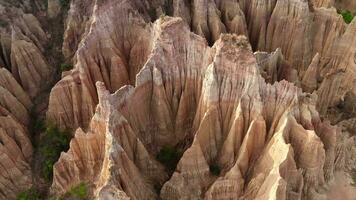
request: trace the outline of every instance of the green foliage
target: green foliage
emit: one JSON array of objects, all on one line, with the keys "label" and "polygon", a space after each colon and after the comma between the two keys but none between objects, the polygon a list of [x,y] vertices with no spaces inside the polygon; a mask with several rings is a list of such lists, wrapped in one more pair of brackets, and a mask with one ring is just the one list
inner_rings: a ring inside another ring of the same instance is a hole
[{"label": "green foliage", "polygon": [[68,9],[70,6],[70,0],[60,0],[60,3],[63,8]]},{"label": "green foliage", "polygon": [[216,164],[211,164],[209,167],[209,169],[211,173],[212,174],[216,176],[218,176],[220,173],[220,167]]},{"label": "green foliage", "polygon": [[60,196],[59,200],[84,200],[88,199],[88,192],[87,187],[85,183],[81,183],[73,187],[68,191],[61,197]]},{"label": "green foliage", "polygon": [[353,169],[351,173],[351,177],[353,182],[351,185],[356,187],[356,169]]},{"label": "green foliage", "polygon": [[0,19],[0,27],[4,27],[8,25],[8,22]]},{"label": "green foliage", "polygon": [[41,199],[40,196],[39,192],[32,188],[31,189],[24,191],[20,193],[16,196],[16,200],[39,200]]},{"label": "green foliage", "polygon": [[69,148],[69,144],[71,137],[69,131],[62,131],[57,127],[53,125],[49,124],[46,128],[44,134],[42,139],[41,137],[41,142],[39,145],[39,153],[43,159],[43,160],[41,168],[41,172],[44,178],[48,181],[52,180],[53,172],[53,167],[54,163],[58,160],[61,152],[63,151],[67,151]]},{"label": "green foliage", "polygon": [[64,63],[60,65],[60,70],[61,72],[71,70],[73,67],[73,65],[65,63]]},{"label": "green foliage", "polygon": [[344,20],[347,24],[351,23],[351,21],[352,21],[354,17],[352,13],[348,10],[338,10],[338,13],[342,16]]},{"label": "green foliage", "polygon": [[183,154],[174,147],[167,145],[165,146],[163,146],[157,155],[157,160],[161,162],[168,170],[174,170],[179,160],[182,155]]}]

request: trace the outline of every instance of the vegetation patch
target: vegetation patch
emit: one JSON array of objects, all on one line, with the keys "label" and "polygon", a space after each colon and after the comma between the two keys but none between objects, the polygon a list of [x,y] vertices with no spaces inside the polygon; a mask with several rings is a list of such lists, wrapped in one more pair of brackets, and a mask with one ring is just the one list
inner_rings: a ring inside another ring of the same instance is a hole
[{"label": "vegetation patch", "polygon": [[57,199],[60,200],[85,200],[89,198],[88,195],[87,185],[85,183],[81,183],[73,187],[61,197]]},{"label": "vegetation patch", "polygon": [[40,200],[41,198],[40,193],[36,190],[32,188],[30,189],[29,189],[20,193],[16,196],[16,200]]},{"label": "vegetation patch", "polygon": [[178,150],[174,147],[172,146],[166,145],[162,147],[157,155],[157,160],[163,164],[168,170],[173,171],[178,163],[182,155],[182,152]]},{"label": "vegetation patch", "polygon": [[0,27],[6,27],[8,24],[8,22],[0,19]]},{"label": "vegetation patch", "polygon": [[67,9],[70,7],[70,0],[60,0],[60,5],[61,3],[62,8]]},{"label": "vegetation patch", "polygon": [[46,128],[43,136],[41,137],[40,144],[38,144],[38,152],[43,160],[43,161],[41,165],[41,174],[47,181],[51,181],[53,174],[53,167],[54,163],[58,160],[62,151],[67,151],[69,148],[69,144],[71,137],[70,131],[66,130],[65,132],[61,130],[57,127],[55,125],[49,124]]},{"label": "vegetation patch", "polygon": [[60,65],[60,70],[61,72],[68,71],[72,69],[73,69],[73,65],[65,63],[64,63]]},{"label": "vegetation patch", "polygon": [[342,16],[344,20],[347,24],[351,23],[352,19],[353,21],[354,15],[348,10],[339,10],[336,12]]},{"label": "vegetation patch", "polygon": [[219,166],[216,164],[211,164],[209,167],[209,169],[211,173],[212,174],[216,176],[219,176],[220,175],[220,171],[221,171]]},{"label": "vegetation patch", "polygon": [[353,182],[351,185],[355,187],[356,187],[356,169],[353,169],[351,173],[351,177]]}]

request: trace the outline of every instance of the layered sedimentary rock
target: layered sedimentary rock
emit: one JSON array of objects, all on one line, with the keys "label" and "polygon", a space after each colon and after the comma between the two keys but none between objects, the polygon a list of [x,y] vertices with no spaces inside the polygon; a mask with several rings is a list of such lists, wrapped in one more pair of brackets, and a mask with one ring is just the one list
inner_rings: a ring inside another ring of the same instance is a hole
[{"label": "layered sedimentary rock", "polygon": [[269,54],[266,52],[256,52],[255,55],[258,65],[260,69],[260,72],[264,79],[269,83],[273,83],[277,81],[286,80],[289,82],[294,83],[299,86],[300,85],[300,81],[299,79],[297,70],[292,67],[289,63],[289,62],[285,60],[283,55],[282,54],[280,49],[277,49],[276,51]]},{"label": "layered sedimentary rock", "polygon": [[29,164],[32,158],[32,146],[26,127],[29,122],[29,117],[28,112],[32,105],[29,97],[8,71],[4,68],[0,68],[0,139],[1,143],[0,152],[1,159],[0,160],[1,169],[0,176],[0,199],[11,199],[15,198],[16,194],[30,187],[32,183],[31,172]]},{"label": "layered sedimentary rock", "polygon": [[49,80],[52,71],[43,55],[47,41],[47,36],[41,27],[40,23],[34,15],[23,12],[34,9],[37,9],[43,2],[32,1],[14,2],[6,2],[0,1],[0,20],[1,24],[0,29],[0,44],[1,48],[0,53],[0,134],[1,146],[0,154],[1,158],[0,164],[1,168],[0,177],[0,199],[15,199],[17,194],[32,187],[32,174],[30,164],[32,161],[33,151],[28,128],[31,124],[30,113],[33,107],[32,101],[40,92],[43,87],[45,82]]},{"label": "layered sedimentary rock", "polygon": [[5,22],[5,26],[0,28],[1,32],[0,42],[2,47],[1,52],[0,64],[10,70],[14,77],[29,95],[32,98],[39,94],[42,87],[43,89],[43,84],[49,80],[53,70],[48,64],[44,56],[45,46],[47,42],[47,36],[42,29],[40,24],[36,17],[31,14],[26,14],[20,9],[12,7],[3,7],[3,11],[0,19]]},{"label": "layered sedimentary rock", "polygon": [[[49,107],[47,114],[48,119],[55,122],[61,127],[70,127],[75,128],[79,126],[87,127],[90,119],[94,113],[95,107],[98,101],[95,85],[95,81],[103,81],[108,89],[113,93],[123,85],[133,83],[136,75],[147,57],[150,49],[150,32],[145,28],[146,24],[144,20],[138,12],[133,9],[132,2],[126,1],[121,3],[111,2],[98,6],[93,15],[94,20],[90,28],[91,30],[80,45],[76,55],[76,64],[74,69],[70,74],[66,76],[52,89],[50,98]],[[124,29],[118,28],[126,25],[131,24]],[[121,20],[111,20],[116,16]]]},{"label": "layered sedimentary rock", "polygon": [[[94,197],[107,198],[129,197],[133,199],[154,199],[157,194],[154,190],[154,185],[163,186],[159,194],[162,199],[216,199],[217,196],[229,198],[260,199],[309,198],[319,197],[318,188],[333,176],[334,156],[337,130],[328,123],[321,121],[315,107],[315,97],[304,93],[294,85],[284,81],[267,84],[260,74],[257,61],[246,38],[223,34],[211,49],[204,39],[190,32],[183,19],[164,17],[159,20],[150,28],[152,37],[152,49],[137,77],[134,86],[124,86],[111,95],[104,87],[111,84],[97,83],[99,103],[86,134],[79,128],[68,153],[63,153],[54,168],[54,181],[52,187],[53,193],[64,193],[71,185],[81,182],[93,183],[90,188]],[[163,145],[172,145],[185,150],[172,177],[163,184],[167,177],[158,163],[153,158]],[[271,63],[279,61],[274,70],[278,70],[278,66],[283,65],[282,57],[272,55]],[[214,164],[221,169],[220,174],[212,174],[209,169]]]},{"label": "layered sedimentary rock", "polygon": [[344,34],[333,43],[333,50],[329,52],[324,60],[319,63],[319,67],[321,67],[320,74],[324,78],[317,92],[320,98],[319,104],[318,104],[320,112],[325,112],[328,107],[326,106],[334,106],[349,92],[356,94],[356,62],[355,58],[356,52],[356,39],[354,36],[356,33],[356,20],[353,21],[347,28]]},{"label": "layered sedimentary rock", "polygon": [[[342,51],[346,54],[352,54],[354,50],[338,44],[341,38],[347,38],[352,32],[352,24],[347,26],[333,8],[320,7],[301,0],[242,1],[238,3],[231,1],[196,1],[189,3],[185,1],[175,1],[171,4],[162,2],[148,2],[141,4],[135,1],[125,1],[121,3],[114,3],[109,0],[101,3],[91,1],[83,6],[81,1],[73,1],[67,23],[67,28],[64,41],[63,51],[67,58],[72,58],[79,44],[78,50],[73,59],[76,63],[75,70],[56,85],[51,94],[48,118],[63,127],[87,127],[90,119],[94,112],[94,108],[98,101],[94,85],[96,81],[103,81],[111,93],[127,83],[134,84],[135,76],[143,64],[151,47],[150,36],[152,31],[147,24],[151,20],[156,19],[160,13],[164,13],[182,18],[190,26],[192,31],[204,37],[210,45],[218,38],[221,33],[227,32],[247,35],[254,50],[272,52],[279,48],[286,64],[297,71],[298,78],[288,67],[276,80],[285,79],[296,83],[304,81],[303,90],[310,92],[318,90],[319,99],[330,99],[320,86],[329,84],[330,80],[325,77],[336,67],[340,71],[341,60],[334,58],[333,62],[329,62],[337,51]],[[328,107],[342,100],[344,93],[352,90],[350,85],[344,87],[339,84],[335,84],[332,96],[333,100],[323,100],[322,104],[317,106],[324,114]],[[314,79],[313,71],[324,72]],[[317,54],[319,53],[321,64],[316,63]],[[86,92],[90,93],[89,98],[82,99]],[[61,101],[65,92],[67,101]],[[126,15],[118,18],[117,14],[126,13]],[[74,95],[69,94],[77,90],[81,91]],[[71,96],[77,96],[76,100],[67,98]],[[124,73],[114,73],[122,70]],[[332,81],[338,78],[331,77]],[[337,49],[334,45],[340,45]],[[348,28],[350,33],[346,34]],[[115,63],[119,63],[117,68]]]}]

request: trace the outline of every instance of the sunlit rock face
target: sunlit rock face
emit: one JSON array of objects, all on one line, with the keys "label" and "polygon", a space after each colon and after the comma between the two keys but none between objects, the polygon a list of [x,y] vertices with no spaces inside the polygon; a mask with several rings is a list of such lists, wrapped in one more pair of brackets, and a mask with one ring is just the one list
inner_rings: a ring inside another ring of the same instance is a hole
[{"label": "sunlit rock face", "polygon": [[[34,186],[31,163],[34,158],[29,127],[33,126],[33,110],[41,103],[47,104],[47,99],[37,100],[49,94],[50,81],[59,80],[50,90],[46,119],[62,129],[68,128],[74,131],[69,151],[62,153],[54,168],[50,195],[60,195],[82,182],[87,183],[90,199],[330,199],[330,185],[334,180],[334,171],[352,171],[354,167],[356,104],[356,20],[347,25],[334,8],[356,11],[354,1],[330,0],[132,0],[71,0],[67,14],[58,0],[44,1],[40,0],[0,1],[0,158],[0,199],[15,199],[16,194]],[[63,46],[54,48],[61,49],[64,59],[54,61],[48,53],[55,36],[50,34],[48,24],[42,25],[45,17],[53,19],[64,17]],[[157,161],[157,155],[164,146],[172,146],[182,153],[177,165],[170,171]],[[60,81],[58,70],[51,63],[73,63],[74,69],[64,72]]]},{"label": "sunlit rock face", "polygon": [[[47,117],[63,128],[81,128],[77,130],[69,151],[63,155],[55,166],[52,190],[54,194],[64,193],[69,187],[84,181],[89,184],[92,197],[101,199],[120,198],[140,199],[145,192],[149,198],[176,199],[237,199],[322,199],[327,197],[323,187],[332,179],[335,169],[344,169],[350,155],[345,153],[352,143],[352,137],[340,138],[341,130],[322,119],[317,112],[325,113],[355,93],[355,65],[353,59],[355,22],[347,25],[336,12],[331,1],[274,0],[268,1],[199,1],[147,2],[125,1],[119,2],[109,0],[89,3],[82,7],[79,1],[73,1],[68,19],[63,49],[75,63],[75,68],[52,89]],[[165,145],[175,146],[184,152],[173,174],[166,174],[161,165],[154,160],[158,152]],[[211,174],[211,166],[218,166],[220,174]],[[139,161],[137,155],[143,157]]]},{"label": "sunlit rock face", "polygon": [[[53,193],[63,193],[71,186],[83,181],[90,183],[93,197],[106,198],[123,198],[142,199],[143,195],[149,199],[155,199],[159,195],[163,199],[215,199],[220,197],[229,198],[259,199],[312,198],[322,196],[317,189],[333,177],[336,139],[337,130],[328,123],[321,120],[315,108],[315,96],[310,96],[292,84],[285,81],[268,84],[260,74],[257,62],[246,37],[227,34],[222,35],[211,48],[204,39],[192,33],[181,18],[163,17],[149,28],[152,32],[152,49],[143,67],[137,75],[134,86],[125,85],[111,95],[103,82],[97,83],[97,91],[99,102],[87,132],[78,129],[69,151],[61,156],[54,169],[55,177],[52,187]],[[165,145],[181,146],[185,151],[172,176],[168,178],[162,167],[154,158],[160,148]],[[214,175],[208,170],[211,165],[218,165],[222,172]],[[158,194],[154,189],[156,184],[163,186]],[[275,59],[282,61],[282,56]]]},{"label": "sunlit rock face", "polygon": [[[133,1],[114,2],[109,0],[100,2],[89,2],[82,6],[81,0],[77,0],[72,2],[68,17],[63,47],[66,57],[71,58],[76,63],[73,71],[56,85],[52,90],[47,117],[61,126],[73,128],[79,127],[86,128],[93,114],[98,100],[94,85],[96,81],[103,81],[107,88],[112,92],[127,84],[134,84],[136,76],[146,61],[152,48],[152,35],[154,31],[148,23],[165,14],[180,17],[191,29],[195,33],[205,38],[211,46],[222,33],[232,33],[245,35],[248,39],[253,50],[271,52],[278,51],[271,59],[283,60],[275,64],[287,66],[273,71],[269,69],[266,73],[279,73],[262,75],[272,77],[268,82],[284,79],[294,83],[305,91],[318,93],[318,110],[325,113],[329,107],[334,106],[342,100],[345,94],[354,91],[354,53],[353,36],[349,41],[350,35],[354,34],[353,28],[355,23],[345,24],[334,8],[321,4],[299,0],[241,1],[237,3],[233,1],[194,1],[190,3],[178,0],[171,3],[161,1],[140,3]],[[330,94],[326,89],[331,83],[334,87]],[[336,71],[345,71],[349,72],[331,76]],[[345,59],[337,58],[337,55],[346,55]],[[343,44],[346,39],[348,44]]]}]

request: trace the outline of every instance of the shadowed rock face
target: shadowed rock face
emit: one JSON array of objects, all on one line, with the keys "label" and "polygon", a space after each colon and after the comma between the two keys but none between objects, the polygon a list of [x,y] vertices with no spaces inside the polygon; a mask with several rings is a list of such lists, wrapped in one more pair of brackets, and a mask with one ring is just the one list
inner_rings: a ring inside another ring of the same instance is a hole
[{"label": "shadowed rock face", "polygon": [[33,151],[28,129],[30,125],[30,112],[33,107],[33,98],[40,93],[44,83],[49,80],[52,71],[43,55],[47,41],[47,36],[42,29],[40,24],[35,15],[24,13],[32,7],[41,6],[34,1],[35,5],[30,4],[26,1],[21,3],[17,2],[6,2],[0,1],[0,17],[1,21],[0,34],[0,124],[0,164],[1,168],[0,173],[0,199],[14,199],[18,193],[32,186],[32,177],[30,164],[33,156]]}]

